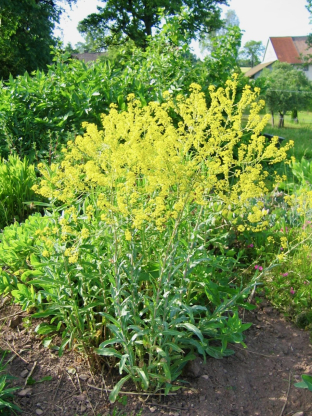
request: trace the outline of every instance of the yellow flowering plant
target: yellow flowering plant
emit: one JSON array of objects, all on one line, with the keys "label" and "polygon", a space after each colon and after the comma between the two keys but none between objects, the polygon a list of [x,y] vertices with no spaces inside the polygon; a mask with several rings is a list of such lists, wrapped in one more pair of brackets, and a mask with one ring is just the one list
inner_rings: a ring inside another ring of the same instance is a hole
[{"label": "yellow flowering plant", "polygon": [[[254,282],[245,287],[232,284],[231,273],[236,261],[214,256],[208,249],[216,228],[225,233],[227,227],[236,227],[239,233],[247,229],[260,230],[266,227],[266,212],[257,201],[268,193],[265,181],[268,175],[266,166],[284,160],[292,143],[280,148],[276,137],[267,143],[261,133],[268,119],[258,114],[265,104],[258,98],[260,90],[245,87],[240,100],[235,102],[236,82],[235,76],[224,88],[210,88],[211,104],[208,108],[200,86],[192,83],[189,97],[166,94],[164,103],[152,102],[143,108],[133,95],[128,96],[128,110],[120,113],[113,104],[109,114],[102,116],[103,130],[92,124],[85,124],[86,133],[67,145],[62,162],[51,166],[39,165],[43,180],[34,189],[55,204],[55,211],[50,213],[51,226],[44,236],[46,243],[31,260],[31,267],[43,273],[30,282],[42,295],[41,310],[35,316],[40,317],[52,315],[51,325],[39,324],[37,332],[45,335],[65,325],[60,354],[68,344],[82,348],[89,358],[96,354],[112,358],[122,377],[109,397],[114,401],[124,383],[131,378],[139,390],[167,392],[178,387],[174,383],[186,363],[198,354],[219,358],[232,353],[228,343],[243,343],[243,331],[250,326],[242,323],[238,315],[238,305],[242,305]],[[241,118],[249,108],[249,115],[245,128]]]}]

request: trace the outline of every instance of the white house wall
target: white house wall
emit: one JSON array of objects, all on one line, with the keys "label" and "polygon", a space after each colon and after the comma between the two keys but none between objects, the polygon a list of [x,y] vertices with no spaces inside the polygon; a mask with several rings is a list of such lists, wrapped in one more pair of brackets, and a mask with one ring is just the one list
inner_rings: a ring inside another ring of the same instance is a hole
[{"label": "white house wall", "polygon": [[310,65],[309,64],[308,69],[309,70],[305,71],[304,72],[309,81],[312,81],[312,65]]},{"label": "white house wall", "polygon": [[264,57],[263,59],[263,63],[264,63],[277,60],[278,59],[272,44],[270,39],[269,38],[267,45]]}]

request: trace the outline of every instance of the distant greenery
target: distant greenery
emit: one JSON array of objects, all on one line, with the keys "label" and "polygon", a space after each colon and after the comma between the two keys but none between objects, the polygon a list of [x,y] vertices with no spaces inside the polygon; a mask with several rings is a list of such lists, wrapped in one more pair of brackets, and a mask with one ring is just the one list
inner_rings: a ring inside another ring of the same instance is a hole
[{"label": "distant greenery", "polygon": [[277,126],[273,127],[268,124],[265,128],[263,132],[283,137],[288,140],[293,140],[295,144],[293,149],[291,149],[290,154],[296,157],[297,160],[301,160],[304,155],[308,159],[312,159],[312,113],[303,112],[299,112],[298,115],[299,123],[294,122],[291,118],[291,114],[286,114],[285,118],[284,127],[283,129],[278,128]]},{"label": "distant greenery", "polygon": [[249,67],[253,67],[257,65],[261,62],[262,55],[265,49],[261,41],[256,41],[252,40],[247,42],[246,42],[243,47],[240,51],[240,57],[239,62],[240,66]]},{"label": "distant greenery", "polygon": [[223,22],[220,17],[221,13],[220,6],[226,4],[226,0],[207,0],[204,2],[193,2],[182,0],[166,0],[152,1],[145,3],[138,0],[110,0],[102,3],[104,3],[103,7],[98,7],[98,12],[90,15],[79,23],[78,30],[84,35],[89,37],[98,48],[105,48],[110,45],[123,43],[129,40],[133,41],[136,46],[146,48],[148,41],[148,37],[152,37],[152,29],[160,28],[162,20],[169,20],[177,22],[176,29],[177,35],[187,36],[189,40],[193,39],[203,33],[209,33],[221,27]]},{"label": "distant greenery", "polygon": [[50,46],[55,46],[56,41],[53,35],[54,24],[59,22],[59,18],[62,11],[62,3],[73,3],[77,0],[58,0],[54,1],[38,0],[1,0],[0,13],[0,79],[8,79],[10,75],[15,76],[38,69],[44,70],[47,64],[51,63]]},{"label": "distant greenery", "polygon": [[290,64],[283,62],[275,62],[272,67],[272,70],[264,69],[260,78],[255,81],[263,84],[263,94],[266,104],[266,105],[272,116],[272,126],[274,123],[274,114],[279,112],[279,127],[284,127],[284,117],[287,111],[294,111],[296,113],[301,110],[306,110],[311,106],[312,98],[312,89],[311,82],[308,80],[303,71],[296,69]]},{"label": "distant greenery", "polygon": [[34,166],[29,164],[26,157],[21,161],[17,155],[10,155],[8,160],[0,160],[0,229],[1,229],[15,221],[22,222],[33,212],[37,210],[37,208],[34,204],[34,202],[43,200],[30,188],[37,183],[37,179]]},{"label": "distant greenery", "polygon": [[[2,84],[0,91],[0,156],[6,157],[14,151],[21,157],[28,156],[31,162],[46,159],[50,162],[58,158],[62,145],[75,136],[83,132],[82,123],[86,121],[101,126],[101,113],[108,113],[111,104],[116,104],[119,110],[125,110],[127,106],[127,95],[133,92],[144,106],[150,101],[163,102],[163,93],[167,90],[177,93],[187,94],[192,81],[200,83],[207,98],[209,101],[208,86],[213,83],[216,87],[223,85],[235,68],[235,54],[236,46],[240,41],[240,32],[233,29],[221,42],[216,40],[216,47],[212,56],[202,61],[196,59],[186,44],[176,47],[169,41],[175,34],[174,27],[168,24],[164,29],[164,33],[152,39],[145,51],[130,44],[123,48],[117,48],[104,60],[87,64],[81,61],[69,59],[70,53],[63,54],[59,51],[54,52],[55,64],[49,65],[47,71],[38,71],[15,78],[10,77],[9,81]],[[241,75],[238,91],[238,97],[247,81]]]}]

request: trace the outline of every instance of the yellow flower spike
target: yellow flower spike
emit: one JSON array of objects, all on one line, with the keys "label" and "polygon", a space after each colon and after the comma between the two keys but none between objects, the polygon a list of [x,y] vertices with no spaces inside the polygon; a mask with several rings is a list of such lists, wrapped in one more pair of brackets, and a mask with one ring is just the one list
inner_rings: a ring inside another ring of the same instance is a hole
[{"label": "yellow flower spike", "polygon": [[88,229],[84,228],[82,228],[81,233],[81,238],[83,239],[87,239],[89,237],[90,233]]},{"label": "yellow flower spike", "polygon": [[126,241],[130,241],[132,240],[132,236],[130,231],[128,230],[129,229],[125,230],[125,237]]}]

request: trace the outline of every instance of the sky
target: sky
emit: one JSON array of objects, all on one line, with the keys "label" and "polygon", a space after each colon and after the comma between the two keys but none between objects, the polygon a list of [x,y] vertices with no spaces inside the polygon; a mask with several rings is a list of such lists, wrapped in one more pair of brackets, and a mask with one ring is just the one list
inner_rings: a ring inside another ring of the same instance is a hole
[{"label": "sky", "polygon": [[[269,37],[288,36],[302,36],[306,35],[312,31],[312,27],[309,23],[310,14],[305,7],[307,0],[228,0],[229,7],[222,7],[223,11],[230,9],[235,11],[240,21],[240,27],[243,31],[242,46],[249,40],[261,41],[265,47]],[[77,4],[70,9],[68,6],[60,22],[60,29],[55,31],[55,35],[60,37],[63,41],[65,45],[69,42],[74,46],[77,42],[83,41],[83,39],[77,30],[78,23],[88,15],[97,11],[97,5],[103,6],[103,3],[98,0],[77,0]],[[201,57],[197,43],[193,43],[192,46],[195,53]]]}]

